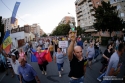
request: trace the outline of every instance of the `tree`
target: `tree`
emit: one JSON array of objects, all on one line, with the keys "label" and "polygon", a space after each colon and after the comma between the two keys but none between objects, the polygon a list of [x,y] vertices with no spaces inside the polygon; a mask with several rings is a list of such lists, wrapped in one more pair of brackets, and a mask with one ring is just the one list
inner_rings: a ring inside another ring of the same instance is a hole
[{"label": "tree", "polygon": [[118,17],[118,12],[116,10],[116,6],[111,6],[110,2],[106,3],[107,2],[102,1],[101,5],[102,4],[101,6],[98,6],[98,8],[94,8],[95,10],[95,15],[94,15],[96,19],[96,23],[93,24],[95,25],[93,25],[95,29],[99,31],[99,32],[102,31],[109,31],[110,35],[111,38],[111,33],[114,31],[121,31],[123,28],[123,20],[122,19]]},{"label": "tree", "polygon": [[59,25],[58,25],[51,35],[54,36],[56,36],[67,35],[70,29],[70,28],[69,24],[61,24]]},{"label": "tree", "polygon": [[47,37],[47,34],[45,33],[41,36],[43,37]]},{"label": "tree", "polygon": [[2,24],[2,17],[0,17],[0,31],[1,35],[0,40],[0,44],[1,46],[4,36],[4,24]]},{"label": "tree", "polygon": [[76,27],[77,32],[77,36],[81,35],[82,33],[83,35],[83,31],[81,27],[79,26]]}]

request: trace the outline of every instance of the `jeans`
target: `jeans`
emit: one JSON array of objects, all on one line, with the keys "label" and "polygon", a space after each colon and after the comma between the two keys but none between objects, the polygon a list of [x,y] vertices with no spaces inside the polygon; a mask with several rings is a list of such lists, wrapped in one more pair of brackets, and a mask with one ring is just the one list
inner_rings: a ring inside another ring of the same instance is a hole
[{"label": "jeans", "polygon": [[75,79],[70,78],[70,83],[83,83],[84,81],[84,77],[82,76],[81,78]]},{"label": "jeans", "polygon": [[104,75],[105,77],[106,72],[105,72],[99,76],[98,79],[102,79],[103,77]]},{"label": "jeans", "polygon": [[99,49],[95,49],[95,54],[94,58],[95,60],[100,53],[100,50]]},{"label": "jeans", "polygon": [[63,63],[57,63],[58,69],[58,71],[61,71],[62,66],[63,68]]}]

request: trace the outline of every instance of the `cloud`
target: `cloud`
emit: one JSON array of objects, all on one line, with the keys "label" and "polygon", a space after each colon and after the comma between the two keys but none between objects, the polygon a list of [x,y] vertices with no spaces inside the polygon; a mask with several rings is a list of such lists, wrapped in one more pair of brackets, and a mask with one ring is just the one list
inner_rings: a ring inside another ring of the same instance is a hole
[{"label": "cloud", "polygon": [[25,14],[23,15],[19,18],[23,18],[21,19],[26,18],[32,15],[30,14]]}]

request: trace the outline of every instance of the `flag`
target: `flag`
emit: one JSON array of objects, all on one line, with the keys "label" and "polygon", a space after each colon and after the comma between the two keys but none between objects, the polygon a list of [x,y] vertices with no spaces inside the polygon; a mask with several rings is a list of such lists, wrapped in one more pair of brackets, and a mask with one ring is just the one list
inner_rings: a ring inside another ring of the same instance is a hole
[{"label": "flag", "polygon": [[12,41],[10,37],[10,30],[6,31],[2,44],[2,47],[7,54],[10,53],[11,45]]},{"label": "flag", "polygon": [[[31,53],[31,62],[38,62],[38,61],[35,55]],[[32,49],[31,50],[33,53],[37,51],[33,49]]]},{"label": "flag", "polygon": [[16,2],[14,7],[11,19],[11,24],[14,24],[17,11],[20,4],[20,2]]},{"label": "flag", "polygon": [[[46,51],[48,50],[41,50],[41,52],[47,52],[46,54],[45,53],[45,58],[48,62],[52,62],[52,58],[49,51],[48,52]],[[35,55],[33,54],[31,54],[31,62],[37,62],[37,59]],[[33,53],[37,51],[33,49],[32,49],[31,50]]]}]

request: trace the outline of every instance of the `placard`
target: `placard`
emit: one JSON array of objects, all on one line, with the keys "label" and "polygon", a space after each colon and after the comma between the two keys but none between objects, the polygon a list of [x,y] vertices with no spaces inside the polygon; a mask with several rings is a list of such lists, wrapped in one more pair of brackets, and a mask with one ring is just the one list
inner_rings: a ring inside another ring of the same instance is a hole
[{"label": "placard", "polygon": [[68,41],[59,41],[59,47],[62,48],[67,48],[68,46]]}]

